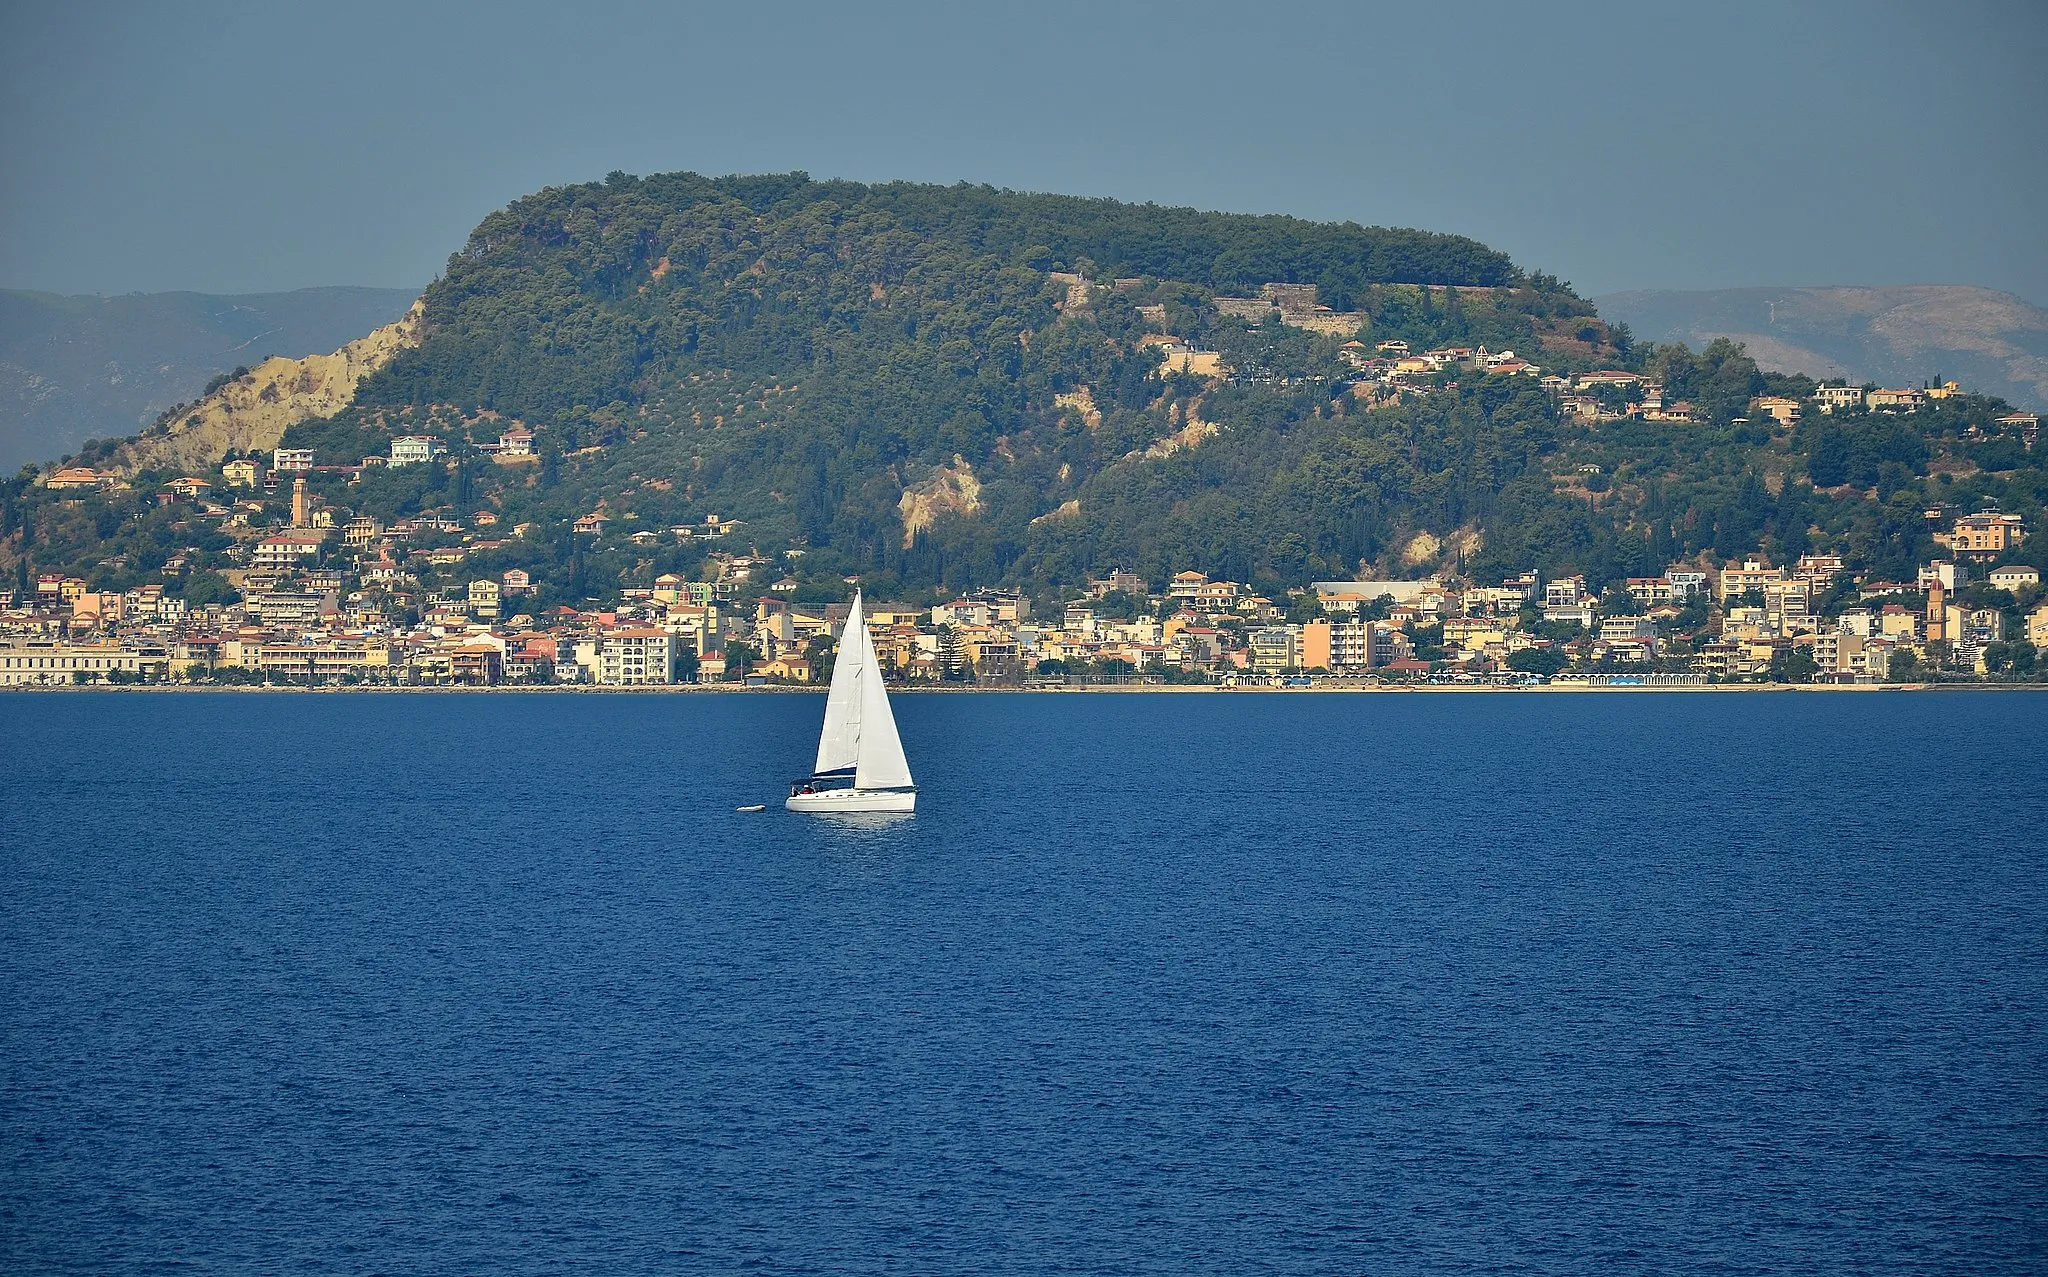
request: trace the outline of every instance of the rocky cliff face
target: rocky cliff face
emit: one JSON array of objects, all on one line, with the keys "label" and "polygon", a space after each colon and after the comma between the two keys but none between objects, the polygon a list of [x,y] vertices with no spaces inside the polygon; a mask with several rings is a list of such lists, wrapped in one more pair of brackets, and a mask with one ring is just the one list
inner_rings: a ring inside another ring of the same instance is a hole
[{"label": "rocky cliff face", "polygon": [[85,440],[117,440],[143,429],[169,406],[194,399],[212,377],[276,354],[294,357],[327,352],[403,316],[417,291],[332,286],[268,294],[155,293],[102,297],[73,297],[0,289],[0,472],[11,473],[24,463],[42,463],[77,450]]},{"label": "rocky cliff face", "polygon": [[353,401],[357,388],[366,377],[388,364],[400,351],[419,345],[422,305],[416,302],[406,316],[328,354],[298,358],[272,357],[205,398],[162,427],[154,428],[120,447],[106,467],[124,475],[145,469],[190,471],[210,469],[231,451],[255,452],[275,448],[290,425],[339,412]]},{"label": "rocky cliff face", "polygon": [[953,465],[937,467],[924,479],[905,488],[900,499],[899,511],[904,527],[902,544],[907,548],[913,544],[917,533],[943,514],[971,515],[980,509],[980,483],[970,464],[956,454]]}]

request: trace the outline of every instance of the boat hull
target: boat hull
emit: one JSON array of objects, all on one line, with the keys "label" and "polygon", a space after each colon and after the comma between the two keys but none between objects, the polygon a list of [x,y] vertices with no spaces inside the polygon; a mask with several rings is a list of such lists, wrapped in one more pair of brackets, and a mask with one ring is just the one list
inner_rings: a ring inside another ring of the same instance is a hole
[{"label": "boat hull", "polygon": [[917,793],[913,790],[866,790],[851,788],[790,795],[785,802],[786,810],[815,814],[832,814],[874,812],[913,812]]}]

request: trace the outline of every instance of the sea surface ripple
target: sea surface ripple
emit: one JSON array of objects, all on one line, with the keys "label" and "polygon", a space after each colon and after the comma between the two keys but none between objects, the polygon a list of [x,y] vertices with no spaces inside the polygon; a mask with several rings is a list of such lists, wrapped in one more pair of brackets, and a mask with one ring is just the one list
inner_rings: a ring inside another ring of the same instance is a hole
[{"label": "sea surface ripple", "polygon": [[0,720],[0,1271],[41,1272],[1314,1273],[2039,1273],[2048,1267],[2048,697],[1877,695],[904,695],[896,702],[922,808],[895,825],[840,826],[781,812],[786,780],[807,770],[823,700],[814,696],[4,694]]}]

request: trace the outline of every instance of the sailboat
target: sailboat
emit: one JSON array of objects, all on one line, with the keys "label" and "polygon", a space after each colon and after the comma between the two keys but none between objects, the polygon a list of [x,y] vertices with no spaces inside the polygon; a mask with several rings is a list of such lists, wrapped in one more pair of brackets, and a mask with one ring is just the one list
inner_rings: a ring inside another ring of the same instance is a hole
[{"label": "sailboat", "polygon": [[813,774],[794,783],[785,805],[791,811],[815,813],[908,812],[915,810],[916,790],[893,716],[874,647],[864,617],[861,595],[857,590],[838,647]]}]

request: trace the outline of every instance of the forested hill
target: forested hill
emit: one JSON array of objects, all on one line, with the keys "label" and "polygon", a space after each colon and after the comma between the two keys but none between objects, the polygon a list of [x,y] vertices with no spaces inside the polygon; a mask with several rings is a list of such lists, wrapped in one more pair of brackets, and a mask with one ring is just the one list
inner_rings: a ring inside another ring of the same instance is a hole
[{"label": "forested hill", "polygon": [[[486,218],[426,294],[418,343],[364,380],[350,409],[291,427],[283,443],[316,451],[315,495],[339,517],[429,514],[520,530],[438,577],[526,568],[548,603],[608,598],[663,571],[699,571],[706,543],[668,534],[713,515],[743,523],[721,550],[803,551],[798,572],[823,590],[856,572],[889,595],[1004,582],[1047,593],[1118,566],[1158,579],[1188,567],[1277,589],[1311,579],[1461,568],[1479,579],[1526,571],[1649,576],[1676,558],[1839,549],[1870,570],[1905,575],[1931,550],[1924,508],[1995,503],[2035,518],[2048,488],[1990,400],[1962,394],[1905,417],[1853,410],[1781,430],[1752,407],[1757,395],[1805,395],[1812,382],[1765,374],[1735,346],[1635,348],[1565,284],[1461,237],[956,186],[814,182],[803,176],[614,175],[601,183],[546,189]],[[58,514],[15,481],[0,520],[0,568],[23,558],[130,582],[196,536],[174,510]],[[1631,368],[1689,411],[1624,415],[1639,391],[1615,383],[1570,396],[1536,376]],[[1399,347],[1514,350],[1523,367],[1472,358],[1389,379]],[[448,464],[343,470],[415,433],[445,440]],[[533,459],[491,455],[501,435],[533,431]],[[101,447],[68,460],[89,467],[149,453]],[[176,475],[130,473],[136,506]]]},{"label": "forested hill", "polygon": [[[1289,432],[1299,423],[1365,415],[1337,402],[1352,370],[1338,355],[1341,337],[1222,316],[1213,298],[1255,296],[1263,284],[1309,284],[1332,313],[1355,312],[1367,337],[1553,347],[1559,361],[1591,362],[1605,336],[1588,305],[1555,280],[1521,272],[1506,256],[1465,237],[954,186],[813,182],[800,175],[711,179],[680,174],[545,190],[485,219],[428,294],[424,342],[364,386],[346,439],[300,427],[296,440],[331,439],[330,454],[367,450],[435,404],[528,422],[552,457],[532,489],[507,496],[516,507],[539,500],[556,520],[595,509],[655,526],[715,514],[743,519],[764,549],[802,539],[818,568],[900,575],[906,584],[1072,580],[1100,565],[1201,561],[1223,571],[1350,570],[1407,523],[1412,460],[1441,469],[1454,460],[1387,446],[1388,472],[1357,471],[1378,493],[1268,489],[1304,462]],[[1221,351],[1236,377],[1163,376],[1148,332]],[[1445,490],[1454,523],[1462,517],[1463,476]],[[1502,481],[1489,468],[1472,479],[1487,490]],[[1294,542],[1326,525],[1306,556]]]},{"label": "forested hill", "polygon": [[[427,295],[429,336],[423,348],[365,391],[364,403],[464,403],[537,420],[611,402],[642,403],[692,373],[711,371],[786,380],[815,374],[860,377],[834,360],[896,347],[899,358],[944,351],[950,376],[1015,375],[1017,336],[1054,320],[1049,271],[1168,285],[1159,299],[1200,308],[1208,294],[1249,293],[1270,282],[1316,284],[1332,310],[1350,310],[1373,284],[1398,283],[1495,287],[1524,282],[1507,257],[1463,237],[1000,191],[987,187],[813,182],[801,175],[713,178],[676,174],[546,190],[484,220]],[[1157,287],[1114,308],[1104,338],[1126,336],[1113,327]]]}]

